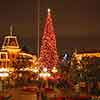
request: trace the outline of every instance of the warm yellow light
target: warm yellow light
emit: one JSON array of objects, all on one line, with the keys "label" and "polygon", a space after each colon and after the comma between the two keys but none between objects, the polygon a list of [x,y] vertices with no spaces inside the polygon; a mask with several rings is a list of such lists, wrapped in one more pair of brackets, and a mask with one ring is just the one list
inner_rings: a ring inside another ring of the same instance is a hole
[{"label": "warm yellow light", "polygon": [[14,70],[14,68],[0,68],[0,73],[12,73]]},{"label": "warm yellow light", "polygon": [[22,49],[16,49],[18,48],[14,49],[16,48],[12,49],[8,48],[10,49],[6,49],[11,53],[21,52],[19,51]]},{"label": "warm yellow light", "polygon": [[8,72],[10,71],[6,68],[0,68],[0,72]]},{"label": "warm yellow light", "polygon": [[85,57],[94,57],[92,56],[100,57],[100,53],[81,53],[77,54],[77,57],[82,57],[80,58]]},{"label": "warm yellow light", "polygon": [[80,70],[82,69],[82,66],[77,66],[77,69]]},{"label": "warm yellow light", "polygon": [[48,13],[50,13],[51,9],[49,7],[48,9]]},{"label": "warm yellow light", "polygon": [[29,71],[31,69],[27,68],[24,68],[24,71]]},{"label": "warm yellow light", "polygon": [[14,72],[14,68],[7,68],[8,71],[7,71],[9,74],[13,72]]},{"label": "warm yellow light", "polygon": [[43,72],[47,72],[47,68],[43,68]]},{"label": "warm yellow light", "polygon": [[52,72],[54,73],[58,72],[57,68],[55,67],[53,67]]},{"label": "warm yellow light", "polygon": [[43,73],[40,73],[39,76],[42,77],[43,75]]},{"label": "warm yellow light", "polygon": [[0,77],[8,77],[9,75],[9,74],[5,72],[6,73],[0,73]]},{"label": "warm yellow light", "polygon": [[31,69],[29,68],[21,68],[18,70],[23,71],[29,71]]},{"label": "warm yellow light", "polygon": [[21,71],[23,71],[23,68],[18,69]]},{"label": "warm yellow light", "polygon": [[45,79],[46,79],[52,75],[48,72],[42,72],[38,75],[41,77]]},{"label": "warm yellow light", "polygon": [[36,67],[31,70],[36,73],[39,72],[38,68]]},{"label": "warm yellow light", "polygon": [[50,73],[46,73],[49,75],[46,76],[50,77],[52,75]]}]

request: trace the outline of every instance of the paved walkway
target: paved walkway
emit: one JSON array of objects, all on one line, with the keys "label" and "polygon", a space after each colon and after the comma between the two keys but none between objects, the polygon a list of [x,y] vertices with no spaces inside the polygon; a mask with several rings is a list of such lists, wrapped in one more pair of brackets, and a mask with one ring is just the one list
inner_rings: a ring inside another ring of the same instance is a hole
[{"label": "paved walkway", "polygon": [[10,95],[12,96],[12,100],[37,100],[37,95],[34,93],[30,92],[26,92],[22,91],[19,87],[18,89],[13,88],[13,89],[8,90],[4,92],[0,92],[1,97],[2,96],[6,96],[6,97]]},{"label": "paved walkway", "polygon": [[[9,90],[7,91],[9,92],[5,92],[4,95],[6,95],[10,94],[14,97],[13,98],[12,100],[37,100],[37,94],[33,92],[23,91],[22,88],[14,88]],[[53,90],[55,91],[50,93],[48,92],[46,92],[47,96],[47,97],[52,98],[66,96],[64,97],[68,96],[71,96],[76,94],[72,91],[74,90],[67,90],[69,91],[65,93],[63,90],[61,90],[55,89],[57,90]],[[40,97],[39,100],[41,100]],[[86,95],[85,93],[84,95]],[[39,92],[40,92],[40,91],[39,90]]]}]

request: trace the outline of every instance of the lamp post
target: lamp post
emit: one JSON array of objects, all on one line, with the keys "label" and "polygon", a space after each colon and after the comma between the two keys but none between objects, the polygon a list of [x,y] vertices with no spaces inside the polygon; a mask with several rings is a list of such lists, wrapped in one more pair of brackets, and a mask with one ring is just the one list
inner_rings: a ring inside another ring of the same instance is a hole
[{"label": "lamp post", "polygon": [[38,75],[39,73],[39,69],[36,67],[32,68],[31,70],[34,74],[37,81],[39,79]]},{"label": "lamp post", "polygon": [[48,72],[47,68],[43,68],[43,73],[42,71],[39,75],[42,79],[43,77],[43,79],[45,82],[45,88],[48,88],[48,78],[52,75]]},{"label": "lamp post", "polygon": [[58,71],[56,67],[52,67],[54,68],[50,71],[53,73],[55,79],[55,76]]},{"label": "lamp post", "polygon": [[53,73],[57,73],[58,71],[56,67],[53,67],[52,71]]}]

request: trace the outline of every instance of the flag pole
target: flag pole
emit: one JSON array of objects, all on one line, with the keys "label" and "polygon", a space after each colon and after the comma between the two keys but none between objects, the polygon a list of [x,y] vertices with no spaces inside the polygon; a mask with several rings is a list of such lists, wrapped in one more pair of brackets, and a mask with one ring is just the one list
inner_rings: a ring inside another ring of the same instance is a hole
[{"label": "flag pole", "polygon": [[39,32],[40,28],[40,0],[38,0],[37,7],[37,54],[38,58],[39,56],[40,51],[39,53],[40,50],[40,30]]}]

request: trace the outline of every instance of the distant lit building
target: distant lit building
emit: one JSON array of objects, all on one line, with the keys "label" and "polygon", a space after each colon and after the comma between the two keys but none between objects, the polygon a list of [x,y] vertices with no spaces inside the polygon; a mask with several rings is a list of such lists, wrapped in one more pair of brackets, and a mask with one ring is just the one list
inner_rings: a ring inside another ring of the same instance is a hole
[{"label": "distant lit building", "polygon": [[30,54],[26,53],[23,51],[21,49],[18,43],[17,38],[17,37],[12,34],[12,25],[10,28],[10,35],[9,36],[5,36],[4,39],[4,41],[2,47],[0,51],[0,68],[4,67],[3,68],[11,67],[11,65],[12,63],[17,61],[18,62],[24,61],[22,60],[24,59],[28,60],[26,61],[30,63],[30,67],[33,67],[34,63],[35,65],[36,59],[37,59],[35,55]]},{"label": "distant lit building", "polygon": [[73,54],[75,58],[79,61],[83,58],[85,57],[89,57],[90,58],[95,57],[100,58],[100,52],[98,52],[95,50],[96,51],[92,50],[94,51],[90,50],[91,51],[87,50],[89,51],[81,51],[83,52],[79,51],[76,50]]}]

